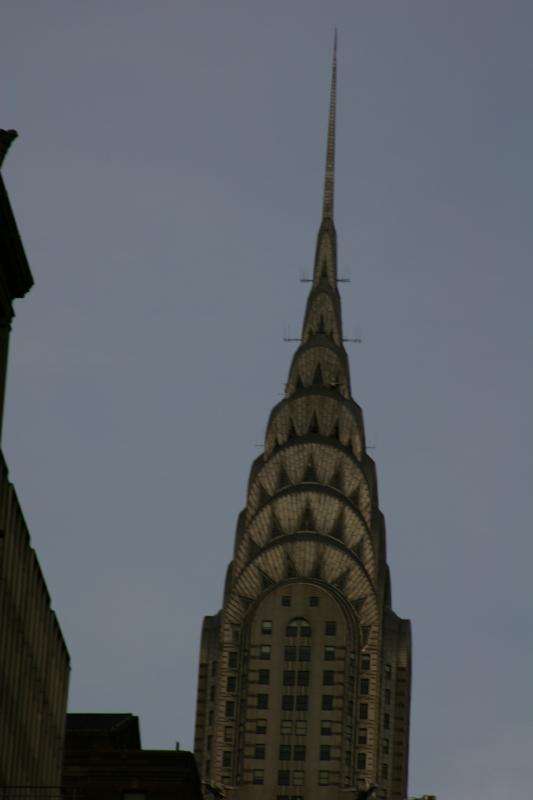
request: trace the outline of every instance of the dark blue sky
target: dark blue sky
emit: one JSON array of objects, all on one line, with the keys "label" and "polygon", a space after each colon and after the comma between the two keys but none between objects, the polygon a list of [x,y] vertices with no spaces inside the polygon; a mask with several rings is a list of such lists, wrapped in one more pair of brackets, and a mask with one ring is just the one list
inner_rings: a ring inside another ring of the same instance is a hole
[{"label": "dark blue sky", "polygon": [[341,270],[352,278],[342,289],[345,334],[362,333],[363,343],[350,349],[353,394],[363,409],[377,467],[381,507],[386,516],[395,609],[414,622],[411,793],[434,792],[443,800],[531,796],[533,788],[531,525],[532,451],[532,370],[533,5],[525,0],[414,0],[221,2],[4,0],[0,33],[1,126],[21,132],[4,164],[4,175],[37,285],[18,306],[12,341],[3,447],[72,657],[71,710],[138,712],[146,747],[192,746],[199,634],[203,616],[220,608],[225,567],[231,556],[235,523],[270,409],[280,398],[294,346],[281,341],[287,326],[297,335],[308,289],[298,278],[311,270],[321,202],[331,48],[334,25],[339,29],[338,141],[336,214]]}]

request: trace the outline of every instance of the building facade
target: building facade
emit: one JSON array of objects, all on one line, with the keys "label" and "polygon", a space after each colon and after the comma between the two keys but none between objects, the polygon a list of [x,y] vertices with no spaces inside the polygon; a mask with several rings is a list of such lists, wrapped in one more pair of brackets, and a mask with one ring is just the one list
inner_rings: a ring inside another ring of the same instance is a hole
[{"label": "building facade", "polygon": [[233,559],[227,571],[222,611],[204,620],[201,642],[197,704],[195,751],[202,777],[227,787],[227,796],[249,800],[335,800],[362,795],[374,785],[377,798],[403,800],[407,795],[410,688],[410,624],[392,611],[390,577],[386,557],[385,525],[378,504],[375,464],[366,451],[362,411],[351,395],[348,359],[344,348],[337,277],[337,238],[333,219],[336,97],[336,52],[333,64],[322,219],[318,234],[312,284],[307,302],[300,343],[290,366],[284,399],[272,410],[267,426],[264,451],[251,466],[246,505],[238,520]]},{"label": "building facade", "polygon": [[94,713],[90,714],[67,714],[62,800],[202,800],[203,795],[197,767],[192,753],[177,750],[142,750],[141,745],[139,718],[131,714]]},{"label": "building facade", "polygon": [[[69,672],[69,656],[55,615],[50,606],[50,598],[14,488],[8,478],[8,470],[0,452],[0,798],[11,799],[26,797],[58,797],[61,778],[63,741]],[[13,300],[24,296],[33,282],[4,185],[0,175],[0,421],[2,414],[10,328],[13,315]],[[0,131],[0,164],[15,134],[11,131]]]}]

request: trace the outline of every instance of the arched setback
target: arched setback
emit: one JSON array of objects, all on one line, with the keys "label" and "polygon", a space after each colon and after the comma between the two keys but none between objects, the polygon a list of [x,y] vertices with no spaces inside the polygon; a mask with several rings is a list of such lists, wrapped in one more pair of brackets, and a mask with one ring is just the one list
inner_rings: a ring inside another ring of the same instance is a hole
[{"label": "arched setback", "polygon": [[246,684],[242,689],[244,711],[236,744],[237,759],[234,775],[238,785],[245,784],[247,797],[259,800],[271,800],[279,795],[303,796],[308,800],[331,800],[338,797],[339,788],[349,784],[353,777],[353,754],[355,749],[358,636],[356,618],[328,587],[315,583],[292,581],[277,586],[265,595],[252,610],[244,626]]},{"label": "arched setback", "polygon": [[375,503],[375,483],[372,472],[363,468],[364,461],[358,461],[352,451],[345,448],[338,442],[326,437],[322,438],[308,436],[293,440],[280,447],[267,459],[256,460],[252,468],[247,491],[247,517],[249,521],[261,506],[280,490],[281,476],[288,480],[287,485],[294,485],[304,481],[305,470],[312,459],[318,481],[324,485],[332,486],[349,498],[357,489],[358,497],[358,507],[369,525],[371,521],[372,507]]},{"label": "arched setback", "polygon": [[302,396],[295,396],[278,404],[272,411],[267,427],[265,447],[265,457],[269,457],[276,447],[284,444],[293,437],[301,437],[311,432],[315,418],[318,425],[317,434],[336,438],[343,446],[351,449],[358,460],[362,459],[364,438],[361,414],[360,410],[353,401],[344,399],[317,389],[316,393]]}]

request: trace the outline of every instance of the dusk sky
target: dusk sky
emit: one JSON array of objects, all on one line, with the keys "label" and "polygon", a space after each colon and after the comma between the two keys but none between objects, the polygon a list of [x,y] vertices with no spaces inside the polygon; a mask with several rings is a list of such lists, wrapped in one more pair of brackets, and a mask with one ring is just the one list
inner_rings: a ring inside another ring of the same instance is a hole
[{"label": "dusk sky", "polygon": [[36,283],[28,296],[17,302],[12,336],[2,446],[72,659],[70,711],[138,713],[144,747],[192,749],[199,641],[203,616],[219,611],[238,513],[243,508],[250,465],[260,449],[270,409],[281,397],[294,347],[283,335],[299,336],[306,296],[320,217],[333,30],[339,30],[336,220],[340,273],[352,279],[341,286],[345,335],[363,338],[349,347],[353,395],[364,411],[366,434],[377,466],[380,506],[385,515],[395,612],[412,620],[414,649],[411,729],[410,794],[435,793],[439,800],[489,800],[533,797],[533,536],[532,531],[533,409],[533,3],[529,0],[247,0],[3,0],[0,29],[0,126],[20,131],[4,163],[3,174]]}]

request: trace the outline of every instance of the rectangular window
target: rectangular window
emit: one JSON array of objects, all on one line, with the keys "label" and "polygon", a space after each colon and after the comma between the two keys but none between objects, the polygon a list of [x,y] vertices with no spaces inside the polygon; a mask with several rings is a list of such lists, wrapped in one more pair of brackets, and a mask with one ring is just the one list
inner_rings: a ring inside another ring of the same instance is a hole
[{"label": "rectangular window", "polygon": [[285,652],[284,656],[286,661],[296,661],[297,649],[296,647],[291,645],[292,646],[285,646]]},{"label": "rectangular window", "polygon": [[211,667],[211,676],[213,677],[216,675],[217,671],[217,662],[216,660],[212,662]]},{"label": "rectangular window", "polygon": [[265,757],[265,745],[263,744],[255,744],[254,749],[254,758],[257,759],[264,759]]},{"label": "rectangular window", "polygon": [[359,718],[364,720],[368,719],[368,704],[362,702],[359,706]]},{"label": "rectangular window", "polygon": [[389,689],[385,689],[385,704],[387,704],[387,705],[391,703],[391,690]]},{"label": "rectangular window", "polygon": [[384,755],[388,755],[389,753],[389,741],[388,739],[384,739],[383,742],[383,753]]},{"label": "rectangular window", "polygon": [[349,767],[351,763],[351,753],[348,749],[345,753],[345,766]]},{"label": "rectangular window", "polygon": [[227,692],[231,693],[236,691],[236,678],[233,676],[229,676],[227,679]]},{"label": "rectangular window", "polygon": [[213,724],[213,720],[214,716],[213,711],[211,710],[208,715],[208,724],[211,725]]},{"label": "rectangular window", "polygon": [[358,733],[358,744],[361,745],[365,745],[368,743],[368,739],[367,728],[359,728]]},{"label": "rectangular window", "polygon": [[235,703],[232,701],[226,701],[225,714],[226,718],[233,718],[235,714]]},{"label": "rectangular window", "polygon": [[252,783],[256,785],[265,783],[264,782],[264,770],[262,769],[254,769],[252,775]]},{"label": "rectangular window", "polygon": [[299,649],[299,661],[302,661],[306,662],[310,661],[311,655],[311,648],[308,646],[300,646]]},{"label": "rectangular window", "polygon": [[385,667],[385,676],[388,680],[389,679],[392,677],[392,668],[391,664],[386,664]]},{"label": "rectangular window", "polygon": [[279,745],[279,760],[284,761],[290,760],[291,756],[291,749],[290,745],[284,744]]},{"label": "rectangular window", "polygon": [[370,670],[371,664],[371,658],[370,654],[366,653],[364,653],[361,657],[361,670],[366,671]]},{"label": "rectangular window", "polygon": [[295,723],[295,734],[299,736],[303,736],[306,735],[307,731],[307,721],[305,720],[296,720]]},{"label": "rectangular window", "polygon": [[390,716],[389,714],[385,714],[384,717],[384,728],[385,730],[389,730],[390,728]]},{"label": "rectangular window", "polygon": [[319,597],[317,596],[310,596],[309,599],[309,605],[312,607],[318,607],[319,605]]},{"label": "rectangular window", "polygon": [[383,779],[387,779],[388,777],[388,765],[385,763],[383,763],[381,767],[381,775]]},{"label": "rectangular window", "polygon": [[279,770],[278,773],[278,785],[289,785],[290,781],[290,774],[289,770]]},{"label": "rectangular window", "polygon": [[322,710],[332,710],[333,708],[333,696],[329,695],[323,695],[322,698]]},{"label": "rectangular window", "polygon": [[326,646],[324,650],[324,660],[335,660],[335,655],[336,655],[334,646]]},{"label": "rectangular window", "polygon": [[224,742],[231,742],[233,738],[233,726],[225,726],[224,731]]},{"label": "rectangular window", "polygon": [[215,697],[215,685],[212,685],[210,688],[210,701],[213,701]]},{"label": "rectangular window", "polygon": [[309,686],[309,676],[310,674],[308,670],[299,670],[298,673],[298,681],[297,679],[298,686],[302,686],[306,687]]},{"label": "rectangular window", "polygon": [[357,756],[357,768],[358,770],[362,770],[366,769],[366,754],[364,753],[358,753]]},{"label": "rectangular window", "polygon": [[290,720],[282,720],[281,722],[280,731],[282,735],[288,735],[292,733],[292,721]]},{"label": "rectangular window", "polygon": [[207,751],[210,752],[211,752],[212,746],[212,737],[210,734],[207,738]]},{"label": "rectangular window", "polygon": [[325,686],[330,686],[334,685],[334,678],[335,674],[333,670],[324,670],[323,673],[323,679],[322,684]]},{"label": "rectangular window", "polygon": [[257,697],[257,708],[262,709],[268,709],[268,702],[269,698],[268,694],[258,694]]},{"label": "rectangular window", "polygon": [[291,597],[289,596],[282,596],[281,601],[281,605],[285,607],[290,607],[291,603]]},{"label": "rectangular window", "polygon": [[288,711],[290,710],[294,710],[294,695],[282,695],[282,705],[281,703],[282,710]]},{"label": "rectangular window", "polygon": [[271,645],[261,645],[260,648],[259,652],[259,656],[260,660],[270,660],[271,656]]},{"label": "rectangular window", "polygon": [[305,745],[294,745],[293,752],[293,760],[298,761],[305,761],[306,755],[306,749]]},{"label": "rectangular window", "polygon": [[284,670],[283,675],[283,686],[295,686],[295,670]]},{"label": "rectangular window", "polygon": [[228,667],[234,670],[237,666],[237,653],[235,652],[232,652],[228,653]]},{"label": "rectangular window", "polygon": [[232,754],[231,751],[224,751],[223,754],[223,767],[231,767],[232,757],[231,759]]},{"label": "rectangular window", "polygon": [[266,734],[267,730],[267,720],[265,719],[256,719],[256,726],[255,730],[256,734]]},{"label": "rectangular window", "polygon": [[290,795],[277,795],[277,800],[290,800],[292,799],[288,796]]},{"label": "rectangular window", "polygon": [[329,778],[329,771],[324,770],[320,770],[319,773],[319,778],[318,782],[320,786],[328,786],[330,781]]},{"label": "rectangular window", "polygon": [[300,635],[303,637],[311,637],[312,634],[311,627],[306,625],[302,625],[300,628]]},{"label": "rectangular window", "polygon": [[305,711],[309,710],[308,709],[308,696],[306,695],[297,695],[296,698],[296,710]]},{"label": "rectangular window", "polygon": [[319,756],[321,761],[328,760],[330,760],[331,756],[331,747],[328,745],[320,745],[320,747]]},{"label": "rectangular window", "polygon": [[333,726],[332,725],[332,721],[328,720],[321,720],[320,734],[323,735],[332,735]]},{"label": "rectangular window", "polygon": [[268,685],[270,682],[270,671],[267,669],[259,669],[258,672],[258,683],[262,685]]},{"label": "rectangular window", "polygon": [[261,632],[262,634],[267,635],[272,634],[272,620],[263,620],[262,623],[261,628]]},{"label": "rectangular window", "polygon": [[363,695],[368,695],[369,693],[369,679],[365,678],[362,678],[360,682],[360,694]]},{"label": "rectangular window", "polygon": [[289,637],[296,637],[298,634],[298,630],[296,626],[294,625],[288,625],[286,628],[286,636]]},{"label": "rectangular window", "polygon": [[304,771],[300,770],[294,770],[293,773],[292,784],[295,786],[303,786],[304,784],[304,775],[305,775]]},{"label": "rectangular window", "polygon": [[332,635],[336,635],[336,622],[334,621],[327,621],[325,624],[325,634],[329,636]]}]

